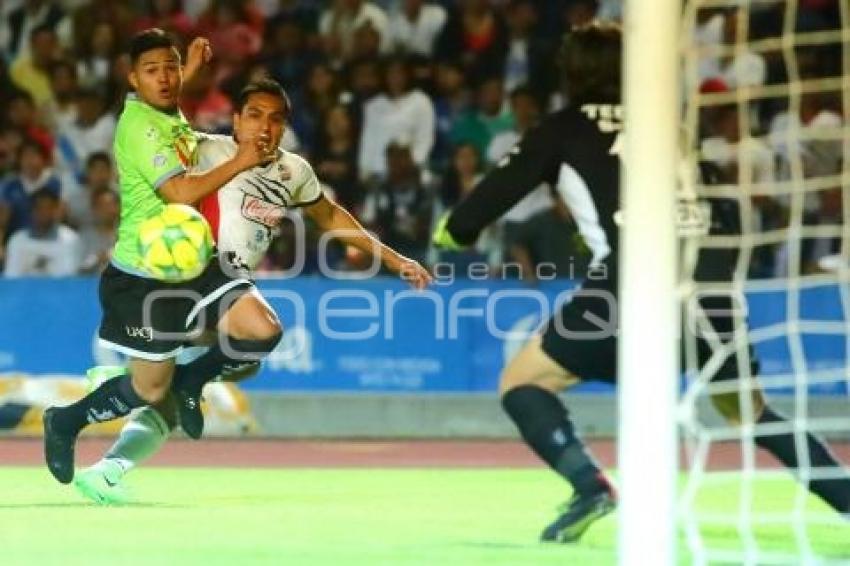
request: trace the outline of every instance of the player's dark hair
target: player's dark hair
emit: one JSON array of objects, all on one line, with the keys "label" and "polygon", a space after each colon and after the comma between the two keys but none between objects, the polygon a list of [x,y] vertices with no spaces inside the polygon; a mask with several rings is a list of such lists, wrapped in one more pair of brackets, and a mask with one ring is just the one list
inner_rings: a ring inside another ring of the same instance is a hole
[{"label": "player's dark hair", "polygon": [[87,169],[100,162],[106,165],[107,167],[112,168],[112,160],[108,152],[99,151],[91,153],[86,160],[85,168]]},{"label": "player's dark hair", "polygon": [[259,93],[265,93],[280,98],[283,102],[285,116],[289,116],[292,106],[289,98],[282,86],[276,81],[268,77],[263,77],[251,81],[241,90],[238,96],[236,108],[236,113],[241,113],[251,95]]},{"label": "player's dark hair", "polygon": [[165,48],[172,48],[177,50],[177,44],[173,37],[159,28],[149,28],[138,33],[133,37],[130,43],[129,52],[132,64],[136,63],[141,55],[154,49]]},{"label": "player's dark hair", "polygon": [[565,36],[560,55],[560,62],[564,92],[572,105],[581,104],[588,102],[617,103],[621,102],[621,85],[622,37],[620,25],[612,23],[593,22],[587,25],[574,29]]}]

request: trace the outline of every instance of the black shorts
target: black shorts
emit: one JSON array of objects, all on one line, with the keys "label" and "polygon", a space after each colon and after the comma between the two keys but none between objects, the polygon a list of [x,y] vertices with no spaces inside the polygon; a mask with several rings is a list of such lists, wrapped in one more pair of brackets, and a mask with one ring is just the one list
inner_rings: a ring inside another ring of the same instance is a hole
[{"label": "black shorts", "polygon": [[[542,335],[542,349],[552,359],[582,381],[599,381],[616,384],[617,378],[617,346],[618,314],[615,308],[617,295],[610,284],[591,283],[582,285],[572,299],[561,306],[558,312],[547,322]],[[737,359],[734,353],[725,359],[712,377],[712,381],[735,379],[739,376]],[[686,334],[688,340],[695,340],[697,364],[701,367],[713,356],[714,350],[704,338]],[[702,307],[708,311],[731,311],[731,300],[714,297],[701,301]],[[711,320],[715,331],[723,333],[730,332],[732,327],[732,319],[716,316]],[[746,362],[750,367],[750,375],[757,375],[759,370],[758,361],[750,345]],[[652,320],[647,325],[647,339],[652,340]],[[684,349],[680,357],[684,360]]]},{"label": "black shorts", "polygon": [[226,274],[216,256],[198,278],[185,282],[172,284],[127,273],[110,264],[102,274],[99,286],[99,295],[103,316],[99,331],[99,341],[102,346],[138,358],[154,361],[160,361],[178,356],[191,331],[214,328],[221,316],[238,297],[255,288],[246,272],[228,269]]}]

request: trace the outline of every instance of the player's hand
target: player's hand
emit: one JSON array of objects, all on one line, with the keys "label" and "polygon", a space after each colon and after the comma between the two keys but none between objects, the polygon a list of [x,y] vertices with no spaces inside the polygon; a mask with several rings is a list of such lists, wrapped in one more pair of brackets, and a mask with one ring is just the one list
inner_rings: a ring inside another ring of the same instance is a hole
[{"label": "player's hand", "polygon": [[246,170],[267,163],[273,159],[276,153],[276,148],[272,148],[268,137],[260,136],[259,137],[240,140],[237,151],[234,159],[239,166],[240,170]]},{"label": "player's hand", "polygon": [[423,289],[433,282],[433,278],[427,269],[426,269],[416,261],[400,255],[387,261],[386,264],[387,268],[399,275],[400,278],[407,282],[414,288],[418,290]]},{"label": "player's hand", "polygon": [[210,42],[207,38],[199,37],[193,40],[190,44],[187,51],[187,59],[184,72],[187,76],[191,72],[196,71],[211,61],[213,54]]},{"label": "player's hand", "polygon": [[444,214],[439,220],[432,236],[432,243],[438,248],[451,251],[460,251],[466,247],[457,242],[448,230],[447,227],[448,220],[451,213],[450,211]]}]

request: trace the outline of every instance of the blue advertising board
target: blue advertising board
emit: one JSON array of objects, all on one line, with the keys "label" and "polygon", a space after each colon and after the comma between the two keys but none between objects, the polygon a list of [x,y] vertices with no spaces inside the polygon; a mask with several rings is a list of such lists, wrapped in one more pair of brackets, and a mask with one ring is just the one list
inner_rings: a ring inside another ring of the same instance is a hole
[{"label": "blue advertising board", "polygon": [[[243,384],[251,390],[446,392],[494,392],[500,369],[527,337],[569,294],[572,282],[549,282],[533,289],[518,282],[464,281],[434,286],[425,293],[413,293],[401,282],[388,279],[352,280],[344,281],[305,277],[260,280],[258,286],[284,322],[285,337],[258,377]],[[100,316],[96,278],[0,280],[0,372],[82,375],[91,365],[122,363],[121,356],[97,346],[96,331]],[[792,337],[799,333],[806,371],[846,374],[848,336],[838,287],[822,286],[800,292],[799,325],[755,343],[764,375],[792,374]],[[754,337],[761,330],[787,327],[786,294],[783,290],[748,294],[748,317]],[[817,393],[838,394],[846,392],[846,378],[811,386]],[[583,390],[608,389],[603,385],[589,384]],[[652,339],[652,321],[647,321],[647,338]]]}]

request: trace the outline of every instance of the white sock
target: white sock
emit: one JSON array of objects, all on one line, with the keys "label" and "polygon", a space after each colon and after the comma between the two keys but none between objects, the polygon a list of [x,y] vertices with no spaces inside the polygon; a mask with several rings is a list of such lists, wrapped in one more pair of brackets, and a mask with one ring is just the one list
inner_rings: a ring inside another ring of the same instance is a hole
[{"label": "white sock", "polygon": [[161,415],[151,407],[144,407],[133,415],[126,423],[122,429],[118,438],[111,448],[107,451],[103,459],[94,466],[96,467],[104,467],[117,464],[125,474],[159,451],[170,435],[170,428]]}]

